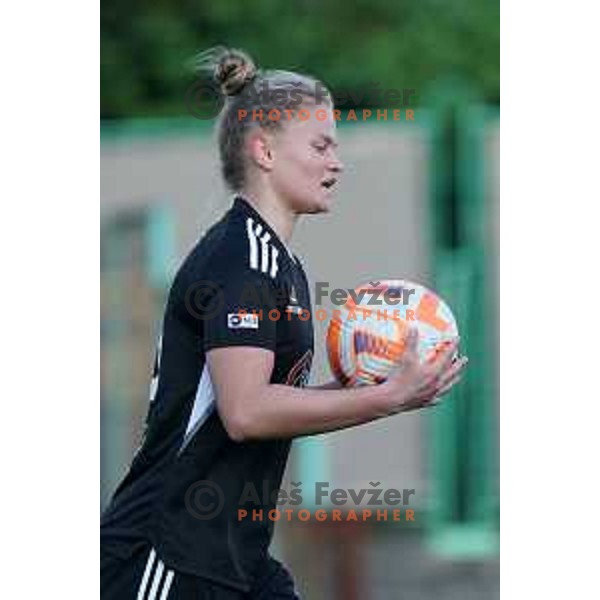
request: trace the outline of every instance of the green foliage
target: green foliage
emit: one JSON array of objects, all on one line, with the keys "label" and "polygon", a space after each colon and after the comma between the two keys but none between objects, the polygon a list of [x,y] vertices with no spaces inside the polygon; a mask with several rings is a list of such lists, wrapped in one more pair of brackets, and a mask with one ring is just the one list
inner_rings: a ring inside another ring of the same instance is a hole
[{"label": "green foliage", "polygon": [[332,89],[357,89],[377,81],[381,88],[413,88],[417,90],[417,101],[432,80],[449,75],[464,79],[477,89],[485,101],[499,101],[499,4],[497,0],[396,0],[355,0],[350,3],[334,0],[319,1],[313,0],[254,0],[250,2],[179,0],[102,0],[101,109],[103,118],[119,118],[146,115],[185,115],[184,94],[191,77],[185,66],[196,51],[220,44],[246,49],[261,67],[297,70],[321,78]]}]

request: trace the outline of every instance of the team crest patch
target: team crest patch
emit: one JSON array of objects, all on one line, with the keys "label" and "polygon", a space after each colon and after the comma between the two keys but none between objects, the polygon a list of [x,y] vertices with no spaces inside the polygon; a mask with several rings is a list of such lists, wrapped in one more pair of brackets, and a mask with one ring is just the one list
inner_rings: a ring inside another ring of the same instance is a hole
[{"label": "team crest patch", "polygon": [[259,329],[259,316],[256,314],[249,314],[230,313],[228,316],[228,329]]}]

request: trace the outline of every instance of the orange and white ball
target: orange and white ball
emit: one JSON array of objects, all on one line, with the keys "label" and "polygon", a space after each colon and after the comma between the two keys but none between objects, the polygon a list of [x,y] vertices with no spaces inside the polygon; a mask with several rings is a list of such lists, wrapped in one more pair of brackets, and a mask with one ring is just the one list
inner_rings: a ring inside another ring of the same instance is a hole
[{"label": "orange and white ball", "polygon": [[454,339],[459,334],[456,321],[448,305],[436,294],[422,285],[403,280],[386,280],[367,283],[356,288],[339,310],[334,311],[327,333],[327,347],[330,365],[335,377],[345,386],[371,385],[385,381],[392,368],[401,361],[405,348],[406,336],[411,326],[417,326],[419,333],[418,353],[421,360],[430,360],[444,344]]}]

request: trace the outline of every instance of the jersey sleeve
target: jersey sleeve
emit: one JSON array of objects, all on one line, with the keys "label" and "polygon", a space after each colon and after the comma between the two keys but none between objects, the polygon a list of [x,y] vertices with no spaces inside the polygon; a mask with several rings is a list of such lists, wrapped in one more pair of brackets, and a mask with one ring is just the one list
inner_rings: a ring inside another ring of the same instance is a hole
[{"label": "jersey sleeve", "polygon": [[217,347],[237,346],[250,346],[264,348],[275,351],[277,323],[282,316],[280,307],[281,293],[274,278],[269,275],[240,264],[233,264],[219,277],[213,282],[214,294],[203,315],[203,329],[202,342],[204,352]]}]

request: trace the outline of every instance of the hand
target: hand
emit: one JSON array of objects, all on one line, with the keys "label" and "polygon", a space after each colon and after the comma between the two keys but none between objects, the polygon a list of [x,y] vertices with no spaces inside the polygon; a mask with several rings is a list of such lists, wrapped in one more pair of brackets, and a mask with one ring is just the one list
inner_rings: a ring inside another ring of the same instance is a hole
[{"label": "hand", "polygon": [[457,338],[438,351],[432,360],[422,363],[418,355],[418,332],[416,328],[412,328],[407,337],[407,347],[398,365],[392,372],[384,384],[389,393],[392,414],[421,408],[432,405],[437,399],[448,392],[460,379],[462,372],[468,361],[467,357],[455,358],[459,342]]}]

